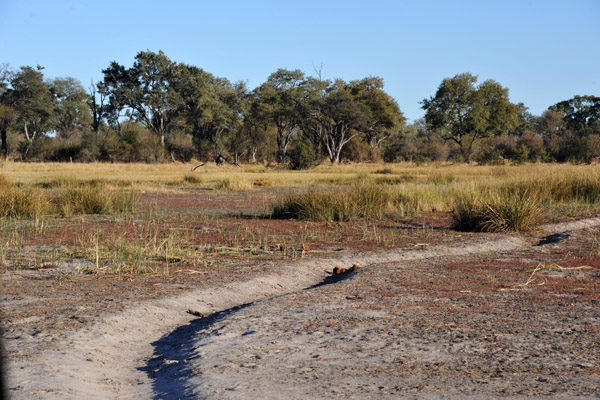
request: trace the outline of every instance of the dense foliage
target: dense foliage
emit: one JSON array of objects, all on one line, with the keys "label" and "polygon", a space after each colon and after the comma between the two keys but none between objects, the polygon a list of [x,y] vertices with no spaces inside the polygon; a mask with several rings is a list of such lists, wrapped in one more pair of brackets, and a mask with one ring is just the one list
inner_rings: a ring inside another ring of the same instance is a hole
[{"label": "dense foliage", "polygon": [[267,81],[251,91],[242,83],[233,83],[194,66],[172,61],[162,52],[141,51],[137,54],[130,68],[112,61],[103,72],[103,79],[86,89],[72,77],[45,79],[42,67],[23,66],[16,70],[0,66],[0,156],[19,160],[83,161],[139,161],[146,162],[202,160],[225,160],[230,163],[251,162],[275,162],[297,169],[308,168],[326,159],[333,163],[345,161],[475,161],[481,163],[552,161],[592,162],[600,158],[600,97],[588,95],[576,96],[551,106],[540,116],[531,115],[524,104],[511,104],[507,89],[491,79],[477,85],[477,76],[467,73],[444,79],[433,96],[421,102],[425,117],[408,125],[396,101],[385,92],[382,78],[371,77],[349,82],[305,75],[302,71],[279,69],[268,77]]}]

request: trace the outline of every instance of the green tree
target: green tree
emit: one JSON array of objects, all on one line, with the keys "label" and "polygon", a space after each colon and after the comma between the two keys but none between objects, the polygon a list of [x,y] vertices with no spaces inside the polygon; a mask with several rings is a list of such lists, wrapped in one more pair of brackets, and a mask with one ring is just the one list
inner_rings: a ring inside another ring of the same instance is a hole
[{"label": "green tree", "polygon": [[88,89],[87,104],[89,108],[92,120],[91,124],[92,130],[97,134],[103,123],[104,119],[108,117],[108,110],[109,106],[108,101],[108,95],[105,84],[102,81],[96,84],[92,81],[90,86]]},{"label": "green tree", "polygon": [[556,110],[564,112],[564,120],[568,128],[581,136],[592,134],[600,134],[598,121],[600,121],[600,97],[591,95],[581,96],[577,95],[571,99],[560,102],[555,105]]},{"label": "green tree", "polygon": [[9,127],[15,122],[17,118],[17,114],[15,110],[10,106],[3,104],[0,100],[0,156],[4,157],[4,158],[8,157],[8,148],[7,135]]},{"label": "green tree", "polygon": [[277,161],[281,162],[285,161],[287,150],[292,137],[295,135],[299,127],[299,117],[297,107],[297,103],[301,94],[300,87],[304,78],[304,73],[299,70],[292,71],[284,69],[279,69],[270,75],[267,81],[256,90],[257,97],[261,100],[263,109],[269,116],[277,130],[277,134],[276,138],[278,147]]},{"label": "green tree", "polygon": [[50,85],[50,89],[54,96],[57,104],[55,116],[56,120],[55,128],[60,136],[65,136],[74,130],[89,127],[92,122],[92,118],[89,108],[87,104],[88,96],[85,90],[79,81],[71,77],[57,78],[51,81]]},{"label": "green tree", "polygon": [[487,80],[476,88],[477,77],[465,72],[443,80],[434,97],[422,100],[422,107],[426,112],[425,118],[427,123],[433,129],[440,129],[444,140],[456,142],[464,159],[469,160],[471,156],[474,143],[479,139],[487,137],[503,135],[515,129],[519,123],[519,106],[509,102],[508,90],[493,80]]},{"label": "green tree", "polygon": [[253,163],[257,163],[257,155],[261,142],[267,141],[267,137],[270,118],[268,107],[259,96],[258,92],[255,88],[253,92],[248,94],[245,104],[246,104],[243,115],[243,130],[247,137],[250,147],[251,158]]},{"label": "green tree", "polygon": [[185,66],[186,70],[182,82],[186,88],[181,91],[186,102],[184,115],[187,125],[191,130],[195,141],[206,141],[212,145],[215,158],[219,156],[222,150],[222,139],[225,134],[235,132],[240,127],[243,108],[243,99],[246,91],[244,83],[233,85],[226,79],[216,77],[196,67],[190,66]]},{"label": "green tree", "polygon": [[165,145],[165,138],[176,126],[179,117],[185,105],[185,101],[181,94],[180,76],[181,68],[167,57],[162,51],[156,53],[149,51],[142,51],[137,54],[132,68],[127,69],[113,61],[108,68],[102,71],[104,75],[103,87],[107,90],[110,101],[110,109],[114,119],[118,120],[121,111],[125,111],[126,116],[140,123],[148,129],[158,135],[163,146]]},{"label": "green tree", "polygon": [[8,104],[12,106],[16,112],[17,116],[17,122],[22,127],[26,142],[22,157],[27,160],[30,151],[35,141],[53,129],[52,123],[55,116],[56,108],[56,103],[49,86],[44,80],[42,72],[43,68],[39,66],[35,69],[28,66],[24,66],[12,76],[10,87],[5,94]]},{"label": "green tree", "polygon": [[15,122],[17,117],[16,111],[9,104],[9,98],[6,94],[10,84],[11,72],[7,64],[2,64],[0,67],[0,156],[7,157],[8,153],[7,133],[11,124]]},{"label": "green tree", "polygon": [[369,77],[361,80],[350,82],[349,86],[353,97],[361,104],[367,106],[369,112],[360,129],[365,135],[365,140],[374,148],[379,146],[392,135],[402,130],[405,123],[405,119],[396,101],[383,90],[384,84],[382,78],[376,77]]}]

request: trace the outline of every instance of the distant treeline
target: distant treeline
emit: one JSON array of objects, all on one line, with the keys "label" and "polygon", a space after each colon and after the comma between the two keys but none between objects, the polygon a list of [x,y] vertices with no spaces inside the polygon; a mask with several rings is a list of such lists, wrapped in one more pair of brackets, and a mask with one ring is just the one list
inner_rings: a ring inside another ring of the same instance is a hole
[{"label": "distant treeline", "polygon": [[491,79],[477,85],[477,77],[467,73],[444,79],[433,96],[420,102],[425,113],[424,118],[408,125],[396,101],[385,92],[382,78],[372,77],[351,81],[322,79],[318,70],[315,76],[307,76],[302,71],[279,69],[257,88],[249,90],[243,82],[233,83],[194,66],[172,61],[162,52],[138,52],[130,68],[112,62],[103,72],[103,80],[86,88],[73,77],[45,79],[42,67],[24,66],[15,71],[4,65],[0,70],[0,156],[27,161],[64,161],[151,162],[226,159],[229,163],[276,162],[296,169],[307,168],[327,159],[333,163],[344,161],[431,161],[450,160],[486,163],[542,161],[590,162],[600,157],[600,96],[577,96],[550,106],[540,117],[532,115],[524,104],[510,103],[507,89]]}]

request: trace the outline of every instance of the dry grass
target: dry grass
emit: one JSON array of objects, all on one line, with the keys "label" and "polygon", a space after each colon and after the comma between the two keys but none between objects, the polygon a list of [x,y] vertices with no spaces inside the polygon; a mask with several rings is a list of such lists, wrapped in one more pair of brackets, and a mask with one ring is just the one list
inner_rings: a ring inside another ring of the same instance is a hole
[{"label": "dry grass", "polygon": [[468,231],[502,232],[509,231],[521,231],[533,228],[539,221],[543,210],[538,196],[525,190],[518,193],[513,193],[506,191],[497,191],[483,195],[476,196],[468,195],[462,197],[457,200],[453,213],[454,224],[456,229]]},{"label": "dry grass", "polygon": [[27,190],[9,186],[0,189],[0,218],[8,217],[13,218],[25,218],[38,220],[44,213],[48,206],[48,200],[37,190],[33,189]]},{"label": "dry grass", "polygon": [[356,186],[343,190],[329,190],[311,191],[299,194],[289,194],[283,197],[273,210],[273,218],[295,218],[305,220],[332,221],[346,221],[364,219],[380,219],[389,208],[391,197],[389,191],[379,186],[371,184],[357,184]]},{"label": "dry grass", "polygon": [[144,164],[127,164],[27,163],[5,162],[0,172],[8,179],[0,179],[0,185],[5,181],[11,181],[19,187],[37,187],[47,190],[84,187],[98,185],[110,190],[126,190],[141,193],[177,193],[187,190],[191,187],[227,191],[248,191],[266,187],[316,191],[350,189],[358,185],[372,185],[384,187],[390,194],[397,214],[405,215],[436,210],[442,212],[452,212],[459,199],[470,196],[481,199],[482,193],[500,191],[528,192],[537,195],[541,204],[552,219],[558,219],[564,215],[579,215],[600,209],[600,167],[587,165],[531,164],[516,166],[481,166],[441,163],[425,165],[416,165],[408,163],[386,164],[321,165],[308,171],[293,171],[270,168],[264,165],[226,166],[220,167],[210,164],[192,171],[198,163]]}]

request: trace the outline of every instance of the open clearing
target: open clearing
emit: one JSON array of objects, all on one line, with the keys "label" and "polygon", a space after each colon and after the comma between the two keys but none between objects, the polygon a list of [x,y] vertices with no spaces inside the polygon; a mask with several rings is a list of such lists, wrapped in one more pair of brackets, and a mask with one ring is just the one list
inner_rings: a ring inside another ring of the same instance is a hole
[{"label": "open clearing", "polygon": [[[560,224],[546,225],[522,234],[467,233],[452,231],[448,212],[421,212],[374,221],[318,222],[264,219],[265,210],[285,187],[274,174],[247,190],[215,190],[198,185],[176,185],[152,182],[140,194],[141,211],[133,215],[50,218],[40,221],[10,221],[2,225],[2,285],[4,342],[9,395],[14,398],[363,398],[465,398],[598,397],[600,386],[600,312],[597,304],[600,297],[600,220],[581,211],[575,223],[563,214]],[[338,278],[329,274],[336,266],[347,268],[356,263],[362,268]],[[207,172],[199,180],[213,184],[214,176]],[[287,186],[301,191],[300,180]],[[340,183],[335,171],[327,179]],[[144,258],[135,251],[156,253]],[[384,173],[388,180],[399,174]],[[33,179],[23,172],[23,181]],[[15,182],[18,176],[6,173]]]}]

